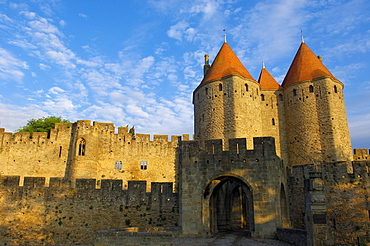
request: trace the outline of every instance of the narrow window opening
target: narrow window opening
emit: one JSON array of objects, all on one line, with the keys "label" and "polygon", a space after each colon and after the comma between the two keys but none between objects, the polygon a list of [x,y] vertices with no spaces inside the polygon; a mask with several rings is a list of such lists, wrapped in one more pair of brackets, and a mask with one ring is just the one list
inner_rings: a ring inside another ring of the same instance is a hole
[{"label": "narrow window opening", "polygon": [[85,154],[86,143],[84,139],[81,139],[79,143],[78,155],[80,156],[84,156]]},{"label": "narrow window opening", "polygon": [[248,84],[245,84],[245,90],[248,91],[249,89],[248,88]]},{"label": "narrow window opening", "polygon": [[62,153],[62,146],[60,146],[59,151],[59,157],[61,157]]},{"label": "narrow window opening", "polygon": [[219,91],[222,91],[223,90],[222,85],[223,84],[219,84]]},{"label": "narrow window opening", "polygon": [[160,193],[163,193],[163,185],[160,185]]},{"label": "narrow window opening", "polygon": [[208,88],[205,88],[205,93],[207,96],[208,92]]},{"label": "narrow window opening", "polygon": [[334,86],[334,92],[337,93],[338,92],[337,87],[338,86]]},{"label": "narrow window opening", "polygon": [[279,101],[283,101],[283,96],[284,95],[280,94],[278,95]]},{"label": "narrow window opening", "polygon": [[115,169],[117,170],[121,170],[122,168],[122,161],[116,161],[115,165]]},{"label": "narrow window opening", "polygon": [[314,92],[314,88],[311,84],[309,87],[309,92],[312,93]]},{"label": "narrow window opening", "polygon": [[272,125],[275,125],[275,120],[276,119],[272,118]]},{"label": "narrow window opening", "polygon": [[239,154],[239,143],[236,143],[236,153]]},{"label": "narrow window opening", "polygon": [[264,94],[261,94],[261,101],[265,101],[265,97]]},{"label": "narrow window opening", "polygon": [[215,152],[215,147],[213,143],[212,145],[212,154],[216,153]]},{"label": "narrow window opening", "polygon": [[140,164],[140,169],[143,170],[147,170],[147,161],[141,161]]},{"label": "narrow window opening", "polygon": [[297,96],[297,92],[296,89],[293,89],[293,96]]}]

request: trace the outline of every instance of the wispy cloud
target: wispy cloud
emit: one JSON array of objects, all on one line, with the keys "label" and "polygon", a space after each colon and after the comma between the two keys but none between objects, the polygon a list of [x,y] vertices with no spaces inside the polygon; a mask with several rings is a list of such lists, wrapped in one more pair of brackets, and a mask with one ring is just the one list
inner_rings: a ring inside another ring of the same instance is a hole
[{"label": "wispy cloud", "polygon": [[18,59],[12,54],[8,51],[0,47],[0,78],[3,82],[2,83],[9,80],[19,82],[19,83],[23,82],[23,79],[24,75],[23,70],[28,69],[28,66],[26,62]]}]

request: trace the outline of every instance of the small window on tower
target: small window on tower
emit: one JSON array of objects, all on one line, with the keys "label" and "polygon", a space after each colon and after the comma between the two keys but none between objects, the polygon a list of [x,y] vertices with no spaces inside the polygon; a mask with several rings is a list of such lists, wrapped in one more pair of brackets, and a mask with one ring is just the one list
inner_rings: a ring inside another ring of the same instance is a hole
[{"label": "small window on tower", "polygon": [[83,139],[81,139],[78,146],[79,146],[78,150],[78,154],[79,156],[83,156],[85,155],[86,141]]},{"label": "small window on tower", "polygon": [[337,87],[338,86],[334,86],[334,92],[337,93],[338,92]]},{"label": "small window on tower", "polygon": [[223,90],[222,85],[223,84],[219,84],[219,91],[222,91]]},{"label": "small window on tower", "polygon": [[208,92],[208,88],[205,88],[205,93],[207,96]]},{"label": "small window on tower", "polygon": [[143,170],[147,170],[147,161],[141,161],[140,164],[140,169]]},{"label": "small window on tower", "polygon": [[276,119],[272,118],[272,125],[275,125],[275,120]]},{"label": "small window on tower", "polygon": [[309,87],[309,92],[312,93],[314,92],[314,88],[311,84]]},{"label": "small window on tower", "polygon": [[249,89],[248,88],[248,84],[245,84],[245,90],[248,91]]},{"label": "small window on tower", "polygon": [[296,89],[293,89],[293,96],[297,96],[297,92]]},{"label": "small window on tower", "polygon": [[264,94],[261,94],[261,101],[265,101],[265,97]]},{"label": "small window on tower", "polygon": [[278,95],[279,101],[283,101],[283,96],[284,95],[280,94]]},{"label": "small window on tower", "polygon": [[115,165],[115,169],[117,170],[121,170],[122,168],[122,161],[116,161]]}]

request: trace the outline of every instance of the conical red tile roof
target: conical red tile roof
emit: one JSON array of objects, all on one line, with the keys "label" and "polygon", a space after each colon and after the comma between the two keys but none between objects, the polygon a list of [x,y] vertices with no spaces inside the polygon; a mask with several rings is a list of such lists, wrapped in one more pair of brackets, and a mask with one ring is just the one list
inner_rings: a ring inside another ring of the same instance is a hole
[{"label": "conical red tile roof", "polygon": [[258,81],[260,83],[261,89],[277,89],[281,88],[281,87],[273,77],[268,71],[266,68],[262,68]]},{"label": "conical red tile roof", "polygon": [[240,61],[229,45],[225,42],[222,46],[211,66],[205,75],[201,83],[204,83],[215,79],[219,79],[229,75],[236,74],[248,79],[254,80],[250,74]]},{"label": "conical red tile roof", "polygon": [[288,86],[297,82],[309,80],[325,76],[329,76],[336,80],[337,80],[318,58],[310,49],[304,42],[300,46],[292,63],[282,84],[283,88],[284,87]]}]

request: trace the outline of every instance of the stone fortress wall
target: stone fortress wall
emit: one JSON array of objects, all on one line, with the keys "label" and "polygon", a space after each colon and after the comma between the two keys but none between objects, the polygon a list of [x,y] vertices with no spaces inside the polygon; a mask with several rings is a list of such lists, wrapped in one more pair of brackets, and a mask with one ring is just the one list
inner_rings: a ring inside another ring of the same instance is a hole
[{"label": "stone fortress wall", "polygon": [[0,245],[38,245],[93,244],[96,231],[116,228],[135,227],[178,227],[178,199],[177,194],[173,193],[173,183],[151,183],[151,192],[147,192],[145,181],[128,181],[128,187],[124,188],[122,180],[108,180],[104,178],[101,182],[100,189],[96,189],[96,179],[76,179],[75,188],[70,188],[70,184],[62,178],[50,178],[48,186],[45,186],[45,177],[24,177],[23,186],[19,186],[20,176],[0,176],[0,183],[1,196],[0,201],[1,220],[0,225]]},{"label": "stone fortress wall", "polygon": [[[57,124],[48,137],[46,133],[34,132],[31,139],[29,133],[5,133],[4,129],[0,129],[0,174],[20,176],[20,184],[23,185],[23,177],[45,177],[47,185],[51,177],[63,177],[72,181],[78,178],[96,179],[98,188],[101,179],[113,179],[122,180],[126,188],[128,180],[146,180],[150,191],[150,182],[175,182],[175,164],[177,160],[177,152],[180,136],[172,136],[170,142],[167,135],[155,135],[152,141],[149,134],[130,134],[127,127],[118,127],[118,134],[115,130],[113,123],[100,123],[81,120],[68,127],[64,123]],[[183,135],[183,139],[189,139],[188,135]]]},{"label": "stone fortress wall", "polygon": [[[290,197],[290,216],[292,228],[303,229],[307,230],[312,241],[314,233],[317,243],[314,245],[321,245],[320,242],[330,246],[335,244],[344,245],[356,245],[359,238],[369,238],[370,226],[370,161],[354,161],[352,162],[337,162],[315,165],[311,164],[296,166],[288,170],[288,182]],[[348,172],[348,166],[351,166],[351,173]],[[316,188],[317,184],[320,183],[320,188]]]}]

